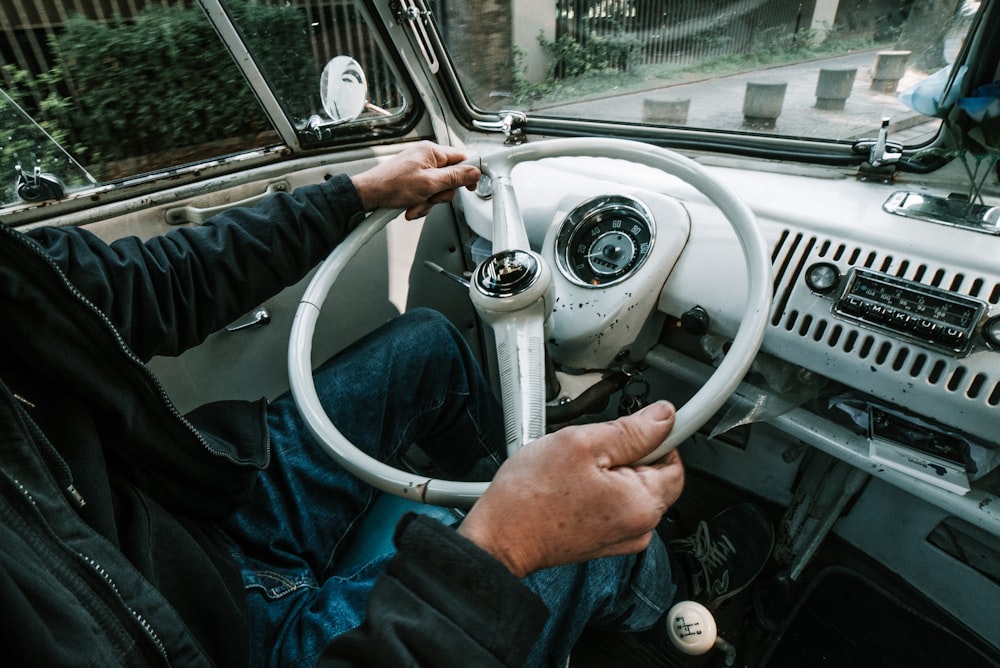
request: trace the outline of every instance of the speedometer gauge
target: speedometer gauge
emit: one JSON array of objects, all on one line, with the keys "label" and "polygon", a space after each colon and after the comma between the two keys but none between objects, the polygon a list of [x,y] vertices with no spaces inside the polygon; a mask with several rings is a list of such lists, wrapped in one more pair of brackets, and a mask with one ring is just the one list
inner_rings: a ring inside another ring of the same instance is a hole
[{"label": "speedometer gauge", "polygon": [[627,196],[611,195],[591,199],[577,206],[561,225],[555,243],[557,264],[562,274],[573,283],[587,287],[603,287],[621,282],[634,273],[648,257],[655,237],[655,230],[650,212],[642,202]]}]

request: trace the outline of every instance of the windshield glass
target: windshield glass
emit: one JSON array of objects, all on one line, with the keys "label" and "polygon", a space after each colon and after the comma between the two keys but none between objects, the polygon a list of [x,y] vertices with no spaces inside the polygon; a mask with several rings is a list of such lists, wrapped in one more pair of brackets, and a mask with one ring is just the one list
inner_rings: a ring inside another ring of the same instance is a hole
[{"label": "windshield glass", "polygon": [[951,0],[818,0],[800,3],[781,0],[554,0],[547,3],[513,0],[511,11],[499,6],[486,16],[476,4],[438,2],[431,10],[446,41],[468,102],[479,111],[522,110],[539,117],[594,120],[831,140],[850,141],[876,134],[884,117],[890,118],[896,140],[912,146],[931,139],[940,122],[914,111],[899,95],[936,72],[944,83],[980,3]]}]

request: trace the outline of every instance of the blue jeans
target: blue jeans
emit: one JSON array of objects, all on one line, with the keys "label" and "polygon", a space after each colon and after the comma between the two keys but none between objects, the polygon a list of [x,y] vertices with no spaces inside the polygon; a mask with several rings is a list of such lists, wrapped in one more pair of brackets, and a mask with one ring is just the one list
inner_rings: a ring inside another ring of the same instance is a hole
[{"label": "blue jeans", "polygon": [[[251,501],[222,527],[241,573],[248,597],[251,632],[251,666],[312,665],[330,639],[361,624],[370,589],[392,555],[387,553],[344,573],[337,566],[378,492],[341,468],[315,443],[288,394],[271,403],[268,416],[272,448],[271,465],[262,472]],[[476,472],[496,470],[503,447],[501,412],[462,337],[441,315],[429,310],[415,310],[401,316],[334,357],[315,372],[315,384],[322,404],[340,431],[357,446],[381,460],[391,461],[412,443],[419,443],[445,478],[476,479]],[[625,630],[645,629],[660,617],[675,594],[665,549],[658,539],[639,557],[599,559],[585,564],[549,569],[529,576],[525,581],[553,612],[543,634],[534,647],[531,666],[560,665],[587,624]]]}]

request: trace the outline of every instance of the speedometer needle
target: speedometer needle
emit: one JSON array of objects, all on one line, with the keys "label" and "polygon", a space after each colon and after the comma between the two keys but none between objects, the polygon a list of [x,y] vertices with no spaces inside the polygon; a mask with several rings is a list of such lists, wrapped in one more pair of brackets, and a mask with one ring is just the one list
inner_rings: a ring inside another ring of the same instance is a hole
[{"label": "speedometer needle", "polygon": [[607,257],[614,257],[622,252],[619,247],[609,245],[598,251],[592,252],[585,257],[590,258],[602,256]]}]

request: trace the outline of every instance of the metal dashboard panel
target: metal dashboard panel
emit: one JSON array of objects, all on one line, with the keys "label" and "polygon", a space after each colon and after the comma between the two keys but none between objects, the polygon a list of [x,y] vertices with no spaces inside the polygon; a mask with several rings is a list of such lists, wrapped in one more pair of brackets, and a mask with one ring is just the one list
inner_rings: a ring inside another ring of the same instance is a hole
[{"label": "metal dashboard panel", "polygon": [[[985,347],[981,332],[982,323],[1000,314],[1000,237],[893,215],[881,208],[888,195],[904,185],[860,182],[845,172],[807,170],[763,171],[750,161],[710,168],[719,179],[734,190],[753,211],[772,248],[774,302],[761,351],[828,377],[850,388],[904,408],[990,444],[998,444],[996,423],[1000,404],[1000,352]],[[821,295],[808,287],[804,276],[811,265],[824,262],[835,266],[842,278],[861,270],[941,297],[946,295],[962,304],[982,304],[981,317],[966,330],[971,340],[958,351],[928,345],[881,323],[835,312],[836,301],[846,289]],[[710,312],[713,334],[732,338],[744,308],[740,251],[723,218],[703,197],[681,194],[692,217],[692,237],[661,295],[660,310],[675,316],[698,304]]]},{"label": "metal dashboard panel", "polygon": [[[1000,300],[1000,275],[972,274],[966,270],[910,255],[903,256],[872,247],[845,243],[831,238],[786,228],[775,245],[776,289],[775,303],[764,349],[854,388],[966,432],[987,442],[996,441],[996,416],[1000,400],[1000,353],[986,348],[978,336],[978,324]],[[937,295],[952,294],[956,303],[982,305],[968,328],[970,340],[958,350],[919,341],[915,337],[854,314],[844,314],[839,299],[850,293],[850,286],[833,296],[818,295],[807,286],[802,274],[814,262],[832,262],[846,278],[858,275],[884,277],[885,282],[928,287],[927,292]]]}]

